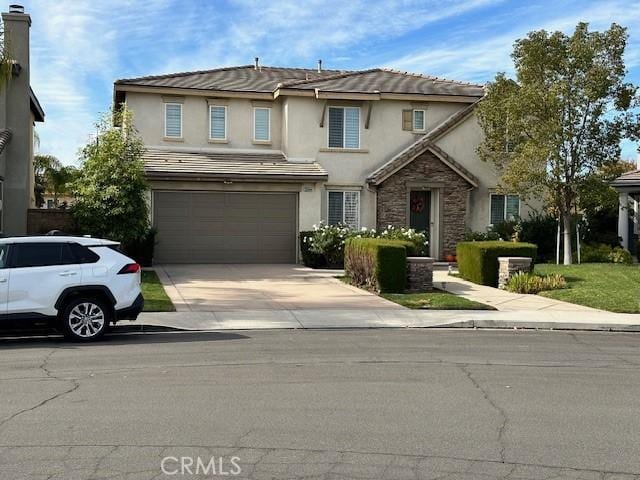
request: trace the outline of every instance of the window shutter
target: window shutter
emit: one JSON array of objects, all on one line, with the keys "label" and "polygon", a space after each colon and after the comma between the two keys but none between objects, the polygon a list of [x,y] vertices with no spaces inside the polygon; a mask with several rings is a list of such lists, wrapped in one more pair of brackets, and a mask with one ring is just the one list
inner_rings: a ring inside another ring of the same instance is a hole
[{"label": "window shutter", "polygon": [[413,129],[413,111],[411,110],[403,110],[402,113],[402,130],[412,131]]},{"label": "window shutter", "polygon": [[359,148],[360,144],[359,136],[360,122],[360,108],[354,107],[344,108],[345,136],[344,148]]},{"label": "window shutter", "polygon": [[165,104],[165,136],[170,137],[182,137],[181,127],[182,105],[180,104]]},{"label": "window shutter", "polygon": [[336,225],[343,222],[343,192],[338,192],[330,191],[328,194],[328,225]]},{"label": "window shutter", "polygon": [[355,191],[349,192],[344,192],[344,223],[352,228],[359,228],[359,192]]},{"label": "window shutter", "polygon": [[210,106],[210,128],[211,126],[210,137],[211,139],[215,139],[224,140],[226,137],[226,108],[223,106]]},{"label": "window shutter", "polygon": [[504,221],[505,196],[503,195],[492,194],[490,198],[490,222],[493,226]]},{"label": "window shutter", "polygon": [[507,195],[506,202],[506,220],[512,220],[519,217],[520,201],[518,195]]},{"label": "window shutter", "polygon": [[258,141],[270,141],[270,127],[269,123],[270,111],[268,108],[256,108],[254,111],[254,139]]},{"label": "window shutter", "polygon": [[329,122],[328,145],[329,148],[344,148],[344,114],[342,108],[329,107]]}]

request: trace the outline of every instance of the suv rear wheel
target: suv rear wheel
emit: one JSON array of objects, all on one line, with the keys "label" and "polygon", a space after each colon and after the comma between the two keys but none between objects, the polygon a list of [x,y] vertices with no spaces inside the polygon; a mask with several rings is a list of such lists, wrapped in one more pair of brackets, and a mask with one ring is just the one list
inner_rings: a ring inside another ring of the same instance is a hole
[{"label": "suv rear wheel", "polygon": [[111,319],[112,315],[111,309],[102,300],[92,297],[77,297],[68,302],[63,309],[61,317],[62,328],[66,336],[71,339],[78,341],[89,341],[97,339],[104,334]]}]

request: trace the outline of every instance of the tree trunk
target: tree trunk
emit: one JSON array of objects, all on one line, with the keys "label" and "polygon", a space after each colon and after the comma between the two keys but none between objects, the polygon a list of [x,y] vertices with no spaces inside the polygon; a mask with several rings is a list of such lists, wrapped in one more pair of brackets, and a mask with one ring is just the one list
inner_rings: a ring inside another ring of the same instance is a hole
[{"label": "tree trunk", "polygon": [[563,232],[564,254],[563,261],[564,265],[572,265],[572,242],[571,219],[571,215],[570,210],[566,209],[562,214],[563,228]]}]

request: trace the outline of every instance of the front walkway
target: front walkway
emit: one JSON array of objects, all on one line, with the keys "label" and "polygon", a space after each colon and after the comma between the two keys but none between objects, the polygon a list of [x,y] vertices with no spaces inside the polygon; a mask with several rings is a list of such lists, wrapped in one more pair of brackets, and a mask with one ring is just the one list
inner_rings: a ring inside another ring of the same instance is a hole
[{"label": "front walkway", "polygon": [[553,311],[576,312],[601,312],[601,310],[535,295],[525,294],[517,294],[491,287],[479,285],[448,274],[446,270],[435,270],[433,279],[435,287],[471,300],[495,307],[499,311],[511,312],[520,311]]}]

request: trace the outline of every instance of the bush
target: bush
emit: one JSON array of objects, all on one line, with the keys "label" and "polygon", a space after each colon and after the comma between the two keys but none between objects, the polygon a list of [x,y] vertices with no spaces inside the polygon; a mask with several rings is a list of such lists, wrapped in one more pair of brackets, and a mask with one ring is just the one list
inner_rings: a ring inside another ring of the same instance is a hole
[{"label": "bush", "polygon": [[303,262],[305,266],[312,268],[324,268],[327,266],[325,258],[323,254],[312,251],[312,244],[314,231],[300,231],[300,249]]},{"label": "bush", "polygon": [[134,240],[131,240],[122,244],[122,249],[125,254],[133,259],[142,266],[148,267],[152,265],[153,257],[154,256],[155,238],[158,231],[154,228],[149,228],[142,236]]},{"label": "bush", "polygon": [[408,243],[408,256],[426,256],[428,252],[428,239],[426,234],[422,232],[417,232],[415,229],[400,227],[389,226],[377,235],[378,238],[403,241]]},{"label": "bush", "polygon": [[529,243],[497,241],[481,241],[479,242],[462,242],[457,244],[457,259],[460,276],[465,279],[479,284],[497,287],[498,283],[498,257],[516,256],[532,258],[532,268],[536,258],[537,246]]},{"label": "bush", "polygon": [[539,262],[546,261],[551,261],[555,259],[556,251],[557,227],[557,219],[549,215],[536,213],[530,215],[528,219],[521,221],[521,233],[520,240],[524,242],[532,243],[538,246],[537,258]]},{"label": "bush", "polygon": [[344,249],[345,241],[351,232],[349,227],[341,225],[321,225],[315,229],[312,238],[310,251],[323,256],[326,264],[330,268],[342,268],[344,261]]},{"label": "bush", "polygon": [[566,282],[563,276],[559,274],[554,274],[543,276],[533,274],[524,272],[516,272],[509,280],[506,286],[507,290],[514,293],[529,294],[535,294],[545,290],[553,290],[566,288]]},{"label": "bush", "polygon": [[603,244],[590,245],[586,244],[581,247],[580,263],[615,263],[628,264],[632,263],[632,258],[630,253],[621,247],[610,247],[609,245]]},{"label": "bush", "polygon": [[500,240],[500,236],[494,231],[489,229],[485,232],[474,231],[470,229],[465,230],[464,240],[468,242],[471,241],[485,241]]},{"label": "bush", "polygon": [[409,242],[394,240],[367,238],[350,238],[346,241],[345,262],[345,272],[351,283],[358,286],[384,293],[402,293],[406,285],[406,263],[407,249],[412,246]]},{"label": "bush", "polygon": [[[364,227],[358,230],[345,225],[331,225],[322,224],[315,226],[313,232],[301,232],[301,249],[305,265],[319,264],[312,268],[342,268],[344,264],[344,249],[345,241],[349,238],[379,238],[391,240],[397,240],[406,242],[409,256],[423,256],[427,253],[428,241],[426,234],[410,229],[390,226],[378,234],[375,229],[368,229]],[[322,260],[311,258],[311,255],[321,256]],[[305,261],[305,250],[310,253]]]}]

